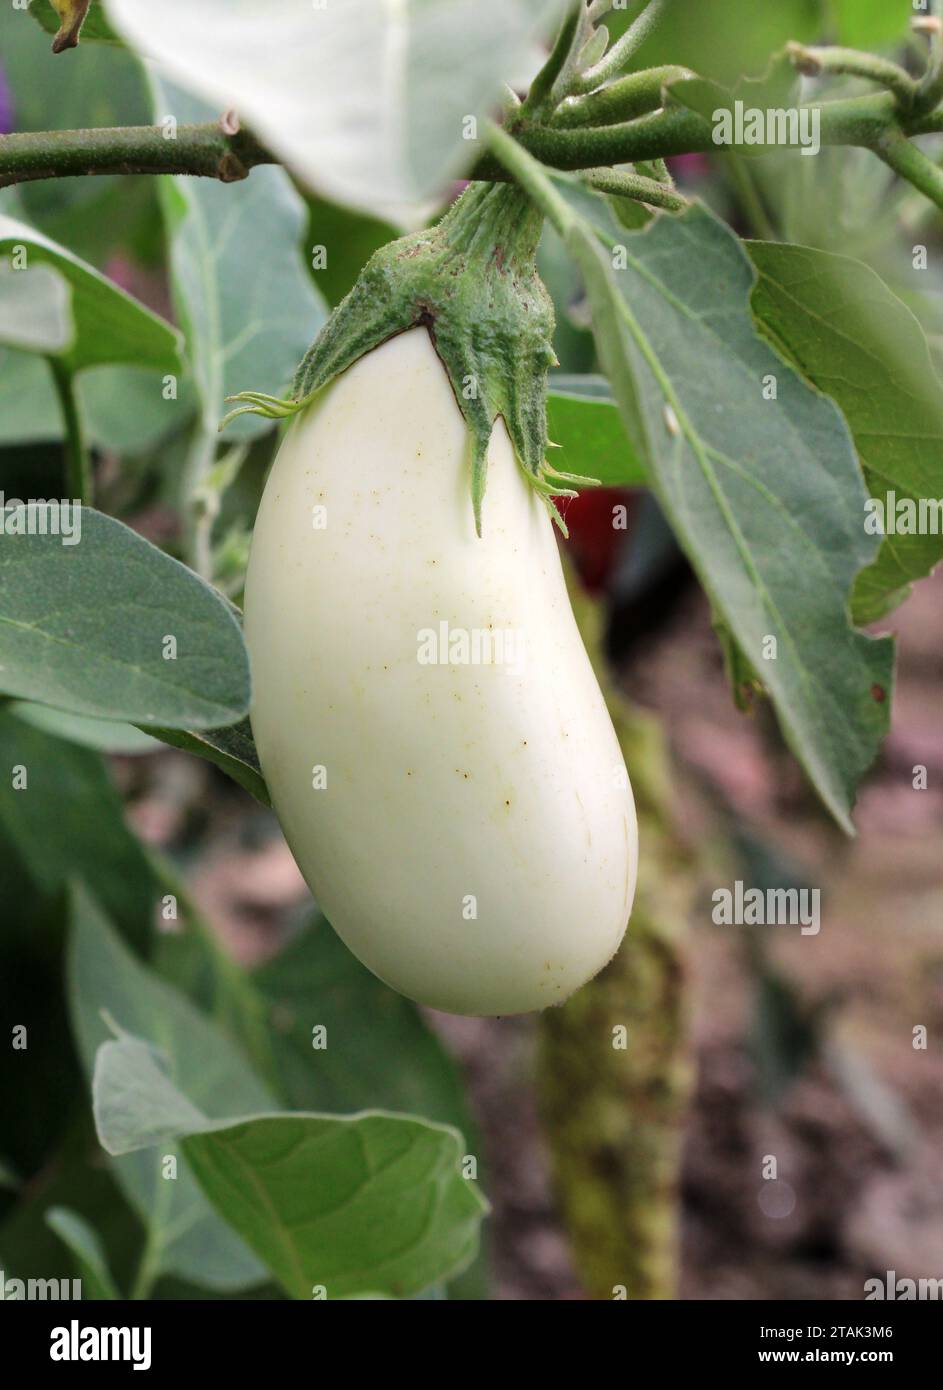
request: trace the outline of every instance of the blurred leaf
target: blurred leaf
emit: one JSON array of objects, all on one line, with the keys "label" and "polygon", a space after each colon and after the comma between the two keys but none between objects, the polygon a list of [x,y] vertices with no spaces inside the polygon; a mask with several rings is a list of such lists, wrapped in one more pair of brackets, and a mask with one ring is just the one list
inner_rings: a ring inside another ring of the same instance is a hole
[{"label": "blurred leaf", "polygon": [[32,354],[10,351],[0,347],[0,444],[16,443],[23,444],[61,439],[63,434],[59,402],[47,363]]},{"label": "blurred leaf", "polygon": [[[111,27],[105,14],[102,0],[91,0],[87,15],[81,29],[80,42],[97,41],[120,43],[120,38]],[[30,12],[48,33],[56,34],[61,26],[61,20],[50,0],[31,0]]]},{"label": "blurred leaf", "polygon": [[9,703],[9,712],[36,728],[73,743],[102,752],[129,755],[138,755],[157,751],[161,745],[157,739],[129,724],[114,721],[93,719],[31,702],[14,700]]},{"label": "blurred leaf", "polygon": [[0,261],[0,344],[17,349],[45,355],[60,355],[72,345],[74,331],[70,308],[70,289],[64,278],[49,266],[41,265],[23,270],[14,270]]},{"label": "blurred leaf", "polygon": [[[186,327],[189,355],[201,402],[204,426],[214,434],[226,408],[225,397],[247,388],[277,394],[288,390],[301,357],[327,317],[327,309],[302,261],[301,248],[306,225],[305,205],[284,170],[264,165],[243,182],[225,185],[212,180],[177,177],[161,179],[161,191],[170,237],[174,291],[180,317]],[[213,111],[172,85],[154,83],[157,118],[172,113],[181,123],[212,118]],[[271,422],[254,415],[243,415],[227,429],[227,438],[246,439],[271,429]]]},{"label": "blurred leaf", "polygon": [[[154,883],[145,854],[125,824],[122,804],[99,755],[53,736],[0,709],[0,823],[37,887],[47,896],[61,892],[73,877],[87,881],[126,936],[136,942],[146,940],[156,901]],[[26,768],[27,786],[15,790],[11,773],[14,767]]]},{"label": "blurred leaf", "polygon": [[[835,405],[808,387],[757,335],[750,313],[753,268],[732,232],[699,204],[679,217],[661,217],[645,232],[632,234],[615,222],[605,201],[579,190],[571,179],[555,180],[580,215],[567,241],[585,277],[599,352],[634,447],[648,460],[658,498],[717,612],[770,693],[785,737],[830,811],[847,831],[857,784],[875,757],[889,722],[893,643],[868,638],[849,627],[847,596],[857,572],[875,556],[876,544],[862,528],[863,484],[845,424]],[[772,375],[778,383],[776,400],[764,400],[764,380]],[[764,659],[764,643],[776,637],[776,659]]]},{"label": "blurred leaf", "polygon": [[316,6],[296,0],[271,0],[262,8],[251,0],[170,0],[109,0],[108,12],[119,31],[143,53],[158,59],[175,78],[213,103],[217,112],[234,105],[243,119],[301,179],[331,199],[392,220],[414,217],[422,204],[441,195],[450,179],[461,175],[483,149],[479,140],[464,138],[468,116],[485,117],[499,99],[503,81],[512,79],[532,56],[534,39],[550,30],[561,6],[554,0],[406,0],[392,8],[385,0],[356,0]]},{"label": "blurred leaf", "polygon": [[[217,1115],[273,1109],[273,1098],[251,1070],[236,1046],[190,1003],[132,957],[117,938],[102,912],[82,889],[74,893],[68,968],[68,989],[74,1030],[87,1074],[91,1078],[99,1045],[111,1036],[102,1018],[102,1010],[121,1028],[152,1039],[169,1061],[172,1076],[204,1111]],[[117,1179],[149,1229],[151,1271],[154,1277],[166,1271],[213,1289],[238,1289],[263,1281],[263,1268],[204,1199],[178,1146],[165,1143],[160,1151],[142,1152],[118,1160],[114,1166]],[[163,1177],[162,1160],[174,1152],[178,1157],[177,1179]]]},{"label": "blurred leaf", "polygon": [[[10,535],[0,551],[0,687],[8,693],[76,713],[143,724],[209,728],[244,715],[250,698],[248,661],[238,624],[226,602],[196,575],[118,521],[87,507],[81,508],[81,542],[66,544],[56,535]],[[168,635],[176,639],[176,659],[163,657]],[[22,509],[35,524],[37,508],[32,504]],[[13,512],[3,513],[9,529]]]},{"label": "blurred leaf", "polygon": [[475,1254],[480,1220],[487,1207],[474,1185],[461,1176],[462,1136],[453,1129],[409,1117],[373,1112],[347,1118],[299,1114],[265,1115],[210,1121],[172,1081],[158,1052],[138,1038],[126,1034],[98,1048],[93,1089],[95,1118],[102,1144],[113,1155],[177,1138],[204,1191],[294,1298],[308,1300],[320,1284],[333,1299],[376,1291],[406,1298],[463,1267]]},{"label": "blurred leaf", "polygon": [[760,76],[772,57],[788,40],[811,41],[820,35],[823,13],[822,0],[777,0],[773,3],[757,5],[756,0],[671,0],[670,8],[661,23],[633,58],[632,66],[640,68],[668,63],[684,65],[703,76],[730,85],[742,76]]},{"label": "blurred leaf", "polygon": [[837,25],[837,38],[842,45],[863,49],[875,49],[895,41],[902,45],[907,41],[909,30],[909,20],[918,8],[914,0],[830,0]]},{"label": "blurred leaf", "polygon": [[113,1300],[120,1297],[111,1275],[102,1243],[94,1229],[78,1214],[64,1207],[51,1207],[46,1214],[46,1223],[67,1247],[74,1256],[79,1276],[82,1282],[82,1299]]},{"label": "blurred leaf", "polygon": [[368,214],[343,207],[312,195],[307,200],[309,219],[306,252],[313,260],[315,248],[324,247],[324,266],[311,267],[315,284],[329,306],[334,308],[353,286],[366,262],[375,251],[396,237],[398,233],[390,224]]},{"label": "blurred leaf", "polygon": [[[852,432],[870,495],[885,502],[889,490],[900,500],[943,499],[943,384],[935,372],[921,325],[872,269],[857,261],[812,248],[754,242],[746,247],[760,274],[752,298],[754,312],[766,336],[812,383],[838,403]],[[943,557],[943,538],[938,523],[937,534],[892,534],[885,537],[875,560],[858,575],[853,592],[852,615],[857,624],[867,624],[884,616],[908,596],[912,582],[927,575]]]},{"label": "blurred leaf", "polygon": [[16,1191],[20,1185],[20,1180],[12,1166],[0,1158],[0,1189],[4,1189],[10,1191]]},{"label": "blurred leaf", "polygon": [[60,273],[71,287],[75,334],[74,346],[58,355],[68,370],[74,372],[99,363],[129,362],[139,366],[150,366],[172,372],[179,367],[179,337],[173,328],[63,246],[57,244],[35,229],[4,215],[0,215],[0,256],[25,255],[27,266],[49,264]]},{"label": "blurred leaf", "polygon": [[196,408],[195,394],[189,377],[180,376],[176,383],[176,398],[166,398],[163,375],[147,369],[123,365],[97,367],[82,374],[77,384],[88,436],[96,445],[128,455],[139,455],[154,448],[171,433],[182,433],[192,421]]},{"label": "blurred leaf", "polygon": [[550,440],[562,448],[560,455],[553,451],[549,462],[563,471],[594,478],[607,486],[647,486],[647,475],[627,436],[607,380],[602,376],[552,374],[548,386],[548,432]]}]

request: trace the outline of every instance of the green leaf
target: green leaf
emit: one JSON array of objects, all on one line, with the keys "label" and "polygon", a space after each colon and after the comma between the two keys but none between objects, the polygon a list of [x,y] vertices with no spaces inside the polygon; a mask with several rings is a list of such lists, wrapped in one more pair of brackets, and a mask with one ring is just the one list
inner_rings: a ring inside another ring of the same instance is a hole
[{"label": "green leaf", "polygon": [[10,217],[0,214],[0,257],[10,257],[14,270],[48,264],[61,274],[71,288],[75,335],[74,344],[58,356],[71,373],[96,364],[126,362],[173,372],[179,369],[179,336],[173,328],[67,249],[57,244],[42,233]]},{"label": "green leaf", "polygon": [[264,805],[270,806],[271,802],[259,762],[248,718],[228,727],[199,732],[154,727],[149,731],[164,743],[206,759],[218,767]]},{"label": "green leaf", "polygon": [[[350,1111],[373,1108],[410,1111],[456,1126],[471,1140],[472,1128],[457,1068],[413,1004],[387,987],[356,960],[323,917],[318,917],[287,948],[253,975],[253,982],[266,1003],[278,1070],[292,1107],[301,1109]],[[327,1046],[315,1049],[313,1029],[324,1027]]]},{"label": "green leaf", "polygon": [[555,374],[550,377],[548,391],[548,433],[551,441],[561,446],[562,453],[553,452],[549,462],[563,471],[596,479],[605,486],[647,486],[648,478],[644,468],[628,439],[608,383],[604,377]]},{"label": "green leaf", "polygon": [[16,443],[20,444],[57,441],[63,437],[63,429],[59,402],[47,363],[35,355],[0,348],[0,444]]},{"label": "green leaf", "polygon": [[842,45],[862,49],[873,49],[894,42],[904,45],[908,36],[909,19],[918,7],[913,0],[830,0],[837,24],[837,39]]},{"label": "green leaf", "polygon": [[129,724],[114,721],[94,719],[26,701],[11,701],[8,708],[10,713],[39,729],[70,742],[102,752],[129,755],[152,753],[160,748],[160,743],[156,738]]},{"label": "green leaf", "polygon": [[791,39],[812,42],[821,34],[822,0],[776,0],[768,4],[757,4],[756,0],[671,0],[671,7],[664,20],[633,58],[632,67],[647,67],[668,63],[686,66],[707,78],[712,78],[729,85],[742,76],[757,76],[763,73],[772,57]]},{"label": "green leaf", "polygon": [[0,1190],[15,1191],[20,1187],[20,1179],[12,1166],[0,1158]]},{"label": "green leaf", "polygon": [[0,261],[0,343],[12,348],[48,355],[58,355],[66,351],[72,343],[74,332],[70,309],[70,289],[64,279],[49,266],[41,265],[17,271]]},{"label": "green leaf", "polygon": [[[115,43],[122,41],[112,28],[104,12],[103,0],[92,0],[81,30],[80,43],[91,41]],[[53,35],[57,33],[62,23],[50,0],[31,0],[29,12],[36,18],[44,30]]]},{"label": "green leaf", "polygon": [[94,1229],[78,1214],[64,1207],[51,1207],[46,1214],[46,1223],[62,1241],[74,1256],[82,1286],[82,1299],[114,1300],[120,1297],[111,1275],[102,1243]]},{"label": "green leaf", "polygon": [[[272,1108],[272,1098],[245,1061],[238,1048],[183,997],[134,959],[118,939],[102,912],[82,889],[73,895],[72,926],[68,963],[68,988],[74,1031],[87,1074],[91,1079],[98,1047],[111,1035],[102,1018],[103,1010],[121,1029],[150,1039],[168,1060],[172,1078],[204,1113],[216,1116]],[[219,1290],[244,1288],[264,1279],[262,1267],[206,1202],[177,1146],[166,1144],[159,1150],[136,1153],[115,1162],[115,1173],[128,1198],[149,1228],[150,1264],[153,1276],[172,1272],[199,1285]],[[177,1178],[164,1177],[163,1157],[178,1154]]]},{"label": "green leaf", "polygon": [[[122,804],[100,756],[36,728],[4,709],[0,711],[0,823],[35,885],[46,896],[61,893],[73,877],[87,881],[129,940],[145,940],[158,898],[148,862],[141,846],[125,825]],[[17,767],[25,769],[26,785],[17,790],[11,772]]]},{"label": "green leaf", "polygon": [[[225,185],[213,180],[176,177],[161,180],[162,200],[171,237],[171,263],[175,298],[187,335],[189,352],[206,428],[214,433],[227,409],[224,398],[246,388],[284,395],[308,346],[327,317],[327,308],[302,260],[301,247],[307,224],[307,209],[284,170],[264,165],[243,182]],[[219,114],[170,84],[155,84],[155,111],[159,118],[172,113],[181,123],[210,119]],[[230,429],[227,437],[250,438],[271,428],[271,421],[245,414]]]},{"label": "green leaf", "polygon": [[463,1141],[457,1130],[412,1118],[377,1111],[344,1118],[310,1114],[259,1115],[210,1121],[172,1081],[158,1052],[134,1036],[125,1035],[98,1048],[93,1089],[96,1124],[103,1147],[114,1155],[177,1139],[204,1191],[294,1299],[311,1299],[320,1285],[332,1299],[378,1292],[403,1299],[460,1270],[474,1257],[485,1203],[474,1186],[461,1175]]},{"label": "green leaf", "polygon": [[[226,602],[196,575],[118,521],[87,507],[72,512],[69,527],[81,520],[80,542],[64,544],[62,536],[10,533],[15,512],[8,509],[2,514],[7,530],[0,553],[0,687],[8,693],[76,713],[148,725],[207,728],[233,722],[245,714],[249,700],[248,661],[238,623]],[[35,529],[48,514],[32,503],[17,514]],[[176,659],[165,659],[167,637],[176,638]]]},{"label": "green leaf", "polygon": [[[772,342],[815,386],[838,402],[852,432],[870,495],[886,506],[889,490],[901,500],[943,499],[943,386],[931,361],[928,344],[920,323],[871,268],[853,259],[806,247],[751,242],[747,247],[760,276],[751,301],[760,326]],[[937,517],[937,534],[888,534],[875,559],[856,579],[851,613],[858,624],[880,619],[908,596],[912,582],[929,574],[943,556],[943,515]]]},{"label": "green leaf", "polygon": [[[598,224],[597,233],[578,215],[567,242],[584,275],[599,351],[634,447],[650,461],[653,484],[670,522],[720,617],[771,695],[786,740],[836,820],[848,831],[856,786],[874,758],[888,725],[893,643],[868,638],[848,625],[848,594],[858,570],[873,559],[877,543],[862,530],[863,484],[846,426],[835,405],[808,387],[757,335],[750,311],[753,268],[732,232],[699,204],[680,217],[660,217],[644,232],[631,234],[614,222],[603,202],[560,178],[557,185]],[[777,400],[764,400],[764,382],[777,381]],[[776,638],[775,658],[770,659],[769,637]]]},{"label": "green leaf", "polygon": [[534,39],[551,29],[560,7],[556,0],[407,0],[392,7],[387,0],[363,0],[314,6],[291,0],[271,0],[262,8],[252,0],[168,0],[109,0],[108,10],[117,28],[140,52],[160,60],[175,77],[222,110],[235,105],[244,121],[301,179],[327,197],[391,220],[414,219],[422,204],[443,194],[450,179],[461,175],[483,150],[483,141],[467,138],[469,116],[480,119],[494,110],[505,80],[514,80],[532,58]]}]

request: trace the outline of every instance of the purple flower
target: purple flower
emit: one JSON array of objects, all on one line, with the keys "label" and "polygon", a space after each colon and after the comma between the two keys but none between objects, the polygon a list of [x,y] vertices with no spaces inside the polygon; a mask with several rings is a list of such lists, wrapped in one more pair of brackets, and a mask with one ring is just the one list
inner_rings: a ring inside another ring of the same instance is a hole
[{"label": "purple flower", "polygon": [[13,98],[1,66],[0,68],[0,134],[9,133],[13,127]]}]

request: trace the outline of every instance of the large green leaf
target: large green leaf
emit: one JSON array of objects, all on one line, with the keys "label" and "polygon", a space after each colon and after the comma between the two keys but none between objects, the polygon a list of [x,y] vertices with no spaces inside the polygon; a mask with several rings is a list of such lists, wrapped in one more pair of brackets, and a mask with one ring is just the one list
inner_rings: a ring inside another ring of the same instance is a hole
[{"label": "large green leaf", "polygon": [[[195,574],[113,518],[82,507],[80,542],[66,545],[58,535],[10,535],[12,511],[3,514],[8,530],[0,554],[0,686],[5,692],[75,713],[148,725],[207,728],[236,721],[247,711],[249,696],[248,661],[238,623],[224,600]],[[20,510],[35,527],[41,511],[33,504]],[[176,640],[176,657],[165,660],[169,636]]]},{"label": "large green leaf", "polygon": [[50,264],[71,286],[75,341],[57,355],[71,373],[96,364],[125,362],[175,372],[179,366],[179,336],[173,328],[67,249],[33,228],[0,213],[0,258],[11,258],[12,264],[25,260],[25,268]]},{"label": "large green leaf", "polygon": [[564,471],[595,479],[607,486],[646,486],[648,480],[644,467],[629,441],[609,386],[604,377],[554,374],[550,377],[547,403],[549,439],[563,451],[558,455],[554,452],[550,462]]},{"label": "large green leaf", "polygon": [[[186,328],[190,362],[200,397],[205,427],[214,434],[226,408],[225,397],[245,388],[282,395],[290,385],[298,363],[327,316],[327,308],[300,258],[307,217],[305,205],[283,169],[265,166],[254,171],[250,180],[226,185],[208,179],[166,178],[161,181],[162,197],[171,234],[171,262],[175,296],[181,320]],[[181,122],[212,118],[215,112],[169,83],[155,84],[155,113],[161,118],[171,113]],[[228,433],[237,438],[248,438],[271,429],[271,422],[251,414],[235,420]]]},{"label": "large green leaf", "polygon": [[634,446],[648,461],[660,501],[714,606],[774,701],[783,734],[833,815],[847,830],[857,784],[873,760],[889,723],[893,644],[867,638],[848,624],[848,595],[857,573],[874,558],[877,542],[862,529],[863,483],[846,426],[836,406],[808,385],[758,337],[749,307],[755,273],[733,233],[699,204],[680,217],[661,217],[642,233],[630,233],[616,223],[601,199],[579,193],[571,179],[556,182],[580,211],[573,215],[566,242],[583,271],[600,354]]},{"label": "large green leaf", "polygon": [[[102,912],[83,890],[75,892],[68,966],[70,1005],[74,1031],[87,1074],[91,1078],[99,1045],[111,1036],[101,1011],[119,1027],[152,1040],[167,1060],[173,1078],[202,1111],[213,1116],[272,1109],[272,1097],[252,1071],[235,1044],[180,995],[132,957],[117,938]],[[205,1200],[178,1148],[166,1143],[160,1149],[136,1153],[115,1162],[116,1177],[149,1229],[149,1264],[153,1278],[169,1272],[214,1289],[238,1289],[261,1281],[265,1274],[257,1261]],[[177,1177],[164,1176],[162,1160],[168,1154],[178,1155]]]},{"label": "large green leaf", "polygon": [[[890,490],[901,500],[943,499],[943,386],[931,361],[927,341],[919,322],[873,270],[859,261],[807,247],[750,242],[748,249],[760,275],[751,302],[764,333],[812,382],[839,404],[852,432],[871,496],[885,504]],[[913,581],[927,575],[943,556],[943,537],[938,516],[936,534],[887,534],[875,560],[859,575],[854,588],[852,613],[858,623],[874,622],[906,598]]]},{"label": "large green leaf", "polygon": [[74,332],[70,306],[70,289],[64,278],[48,265],[39,265],[23,270],[13,270],[6,264],[0,261],[0,345],[45,355],[57,355],[66,351],[72,344]]},{"label": "large green leaf", "polygon": [[332,1299],[380,1293],[402,1298],[416,1294],[464,1267],[476,1253],[479,1223],[486,1207],[474,1184],[462,1176],[463,1137],[453,1128],[377,1111],[344,1118],[310,1114],[257,1114],[210,1121],[171,1078],[163,1055],[138,1038],[123,1033],[97,1050],[93,1092],[96,1123],[103,1147],[116,1156],[178,1140],[204,1191],[293,1297],[310,1300],[320,1285]]},{"label": "large green leaf", "polygon": [[443,193],[450,178],[459,176],[483,149],[478,140],[468,138],[467,118],[488,114],[500,97],[503,81],[513,79],[532,61],[533,40],[560,12],[559,0],[405,0],[393,6],[386,0],[356,0],[314,6],[309,0],[271,0],[260,6],[253,0],[161,0],[108,0],[107,10],[117,29],[142,52],[160,60],[175,78],[214,103],[217,111],[233,105],[269,147],[311,186],[332,199],[395,220],[415,216],[418,205]]}]

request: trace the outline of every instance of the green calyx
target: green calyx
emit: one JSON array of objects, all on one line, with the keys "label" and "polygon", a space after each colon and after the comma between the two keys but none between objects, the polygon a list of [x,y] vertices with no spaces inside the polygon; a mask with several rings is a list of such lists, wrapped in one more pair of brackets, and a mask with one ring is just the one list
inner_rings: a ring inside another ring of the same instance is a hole
[{"label": "green calyx", "polygon": [[511,185],[472,183],[435,227],[406,236],[378,250],[367,263],[353,289],[337,307],[300,364],[289,401],[248,391],[230,399],[243,403],[222,422],[247,411],[278,419],[295,414],[335,377],[390,337],[419,325],[428,328],[470,432],[471,492],[478,534],[486,482],[488,444],[497,415],[504,419],[517,460],[532,486],[543,497],[555,521],[564,529],[551,498],[577,495],[564,484],[591,481],[556,472],[547,465],[546,387],[548,368],[556,362],[551,343],[554,321],[553,305],[534,264],[543,219],[522,191]]}]

